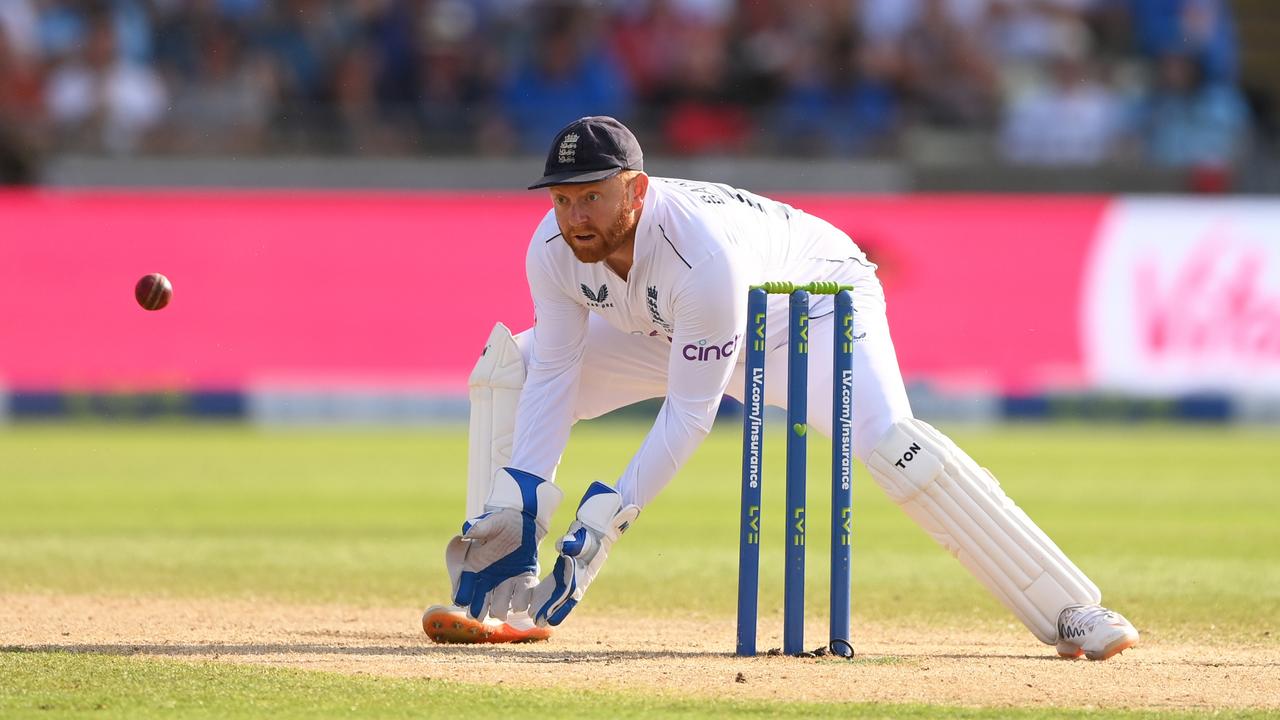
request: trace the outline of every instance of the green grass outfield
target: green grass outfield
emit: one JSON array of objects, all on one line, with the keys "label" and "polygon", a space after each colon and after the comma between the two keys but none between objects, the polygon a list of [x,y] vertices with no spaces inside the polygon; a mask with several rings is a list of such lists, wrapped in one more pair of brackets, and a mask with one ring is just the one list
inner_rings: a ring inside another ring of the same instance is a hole
[{"label": "green grass outfield", "polygon": [[[448,595],[441,549],[463,519],[465,429],[264,432],[241,427],[85,425],[7,428],[0,433],[0,592],[53,592],[215,597],[266,597],[311,603],[337,602],[371,606],[420,606]],[[1105,591],[1107,601],[1161,636],[1250,640],[1280,629],[1280,431],[1273,429],[1050,425],[1025,428],[949,429],[957,441],[997,475],[1008,492]],[[136,717],[341,714],[398,716],[404,708],[443,696],[452,715],[473,700],[483,708],[501,708],[513,694],[498,688],[105,657],[3,651],[0,655],[0,717],[78,715]],[[732,616],[736,583],[739,439],[732,423],[725,423],[626,536],[583,605],[644,614]],[[860,467],[855,483],[854,616],[939,624],[1006,622],[1008,616],[961,568],[892,506]],[[644,435],[645,426],[605,421],[577,428],[558,479],[567,495],[555,527],[568,526],[578,496],[593,478],[614,479]],[[782,447],[778,437],[767,449],[762,614],[781,611]],[[810,598],[825,597],[827,442],[815,437],[810,448]],[[725,710],[718,704],[613,697],[626,712],[697,716]],[[598,698],[549,690],[520,693],[532,709],[593,707]],[[929,709],[904,706],[840,707],[840,716],[912,717]],[[782,706],[746,702],[732,709],[778,715]],[[209,697],[201,706],[176,701],[177,687],[194,689],[182,697]],[[237,704],[235,697],[269,697],[272,704]],[[825,710],[797,706],[807,717],[823,717]]]}]

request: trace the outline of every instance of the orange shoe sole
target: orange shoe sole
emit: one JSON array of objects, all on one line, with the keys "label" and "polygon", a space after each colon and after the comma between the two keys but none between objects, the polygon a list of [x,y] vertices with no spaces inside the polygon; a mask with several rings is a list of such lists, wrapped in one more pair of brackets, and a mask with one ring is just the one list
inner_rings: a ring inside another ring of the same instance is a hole
[{"label": "orange shoe sole", "polygon": [[1068,643],[1060,643],[1057,647],[1058,655],[1065,659],[1074,659],[1083,656],[1092,661],[1101,661],[1106,660],[1132,647],[1137,646],[1138,638],[1120,638],[1100,652],[1089,654],[1079,647]]},{"label": "orange shoe sole", "polygon": [[425,611],[422,617],[423,630],[430,639],[436,643],[455,644],[489,644],[537,642],[549,639],[552,633],[551,628],[541,628],[536,626],[526,629],[518,628],[506,623],[497,621],[483,622],[471,618],[463,611],[455,607],[433,606]]},{"label": "orange shoe sole", "polygon": [[1131,638],[1122,638],[1105,648],[1101,652],[1093,654],[1086,653],[1086,658],[1095,661],[1101,661],[1106,660],[1138,644],[1138,637]]},{"label": "orange shoe sole", "polygon": [[1081,657],[1084,653],[1084,650],[1075,645],[1068,643],[1058,643],[1057,650],[1059,657],[1066,659],[1073,659]]}]

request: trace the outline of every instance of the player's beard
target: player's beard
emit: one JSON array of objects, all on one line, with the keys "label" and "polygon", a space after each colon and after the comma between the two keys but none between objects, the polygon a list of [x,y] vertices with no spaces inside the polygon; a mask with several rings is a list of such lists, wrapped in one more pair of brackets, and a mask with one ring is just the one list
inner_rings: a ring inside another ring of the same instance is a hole
[{"label": "player's beard", "polygon": [[[596,263],[604,260],[624,246],[629,240],[631,233],[631,213],[623,207],[606,230],[601,231],[589,225],[564,234],[568,245],[575,256],[582,263]],[[572,238],[574,234],[583,234],[585,233],[595,234],[596,238],[589,246],[580,246]]]}]

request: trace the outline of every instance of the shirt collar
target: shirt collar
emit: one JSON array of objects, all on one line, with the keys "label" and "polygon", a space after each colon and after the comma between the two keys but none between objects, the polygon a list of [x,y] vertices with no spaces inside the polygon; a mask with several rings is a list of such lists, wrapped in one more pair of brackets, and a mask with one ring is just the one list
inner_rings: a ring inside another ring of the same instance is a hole
[{"label": "shirt collar", "polygon": [[651,177],[648,188],[637,226],[635,242],[633,250],[633,260],[632,273],[640,262],[642,258],[647,259],[655,244],[653,240],[657,231],[656,226],[657,206],[661,199],[661,191],[657,182]]}]

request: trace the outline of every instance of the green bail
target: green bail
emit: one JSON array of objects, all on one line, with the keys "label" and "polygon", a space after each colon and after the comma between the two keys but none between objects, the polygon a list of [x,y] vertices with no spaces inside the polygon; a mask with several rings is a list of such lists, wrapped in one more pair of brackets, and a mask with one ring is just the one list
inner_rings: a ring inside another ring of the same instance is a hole
[{"label": "green bail", "polygon": [[799,284],[787,281],[767,281],[751,288],[755,289],[762,289],[769,294],[790,294],[801,289],[811,294],[828,295],[834,295],[845,290],[851,291],[855,288],[851,285],[842,285],[836,281],[816,281],[805,284]]}]

